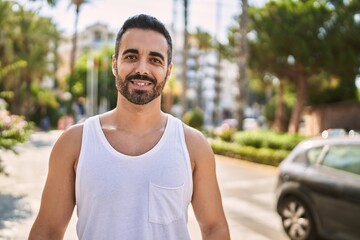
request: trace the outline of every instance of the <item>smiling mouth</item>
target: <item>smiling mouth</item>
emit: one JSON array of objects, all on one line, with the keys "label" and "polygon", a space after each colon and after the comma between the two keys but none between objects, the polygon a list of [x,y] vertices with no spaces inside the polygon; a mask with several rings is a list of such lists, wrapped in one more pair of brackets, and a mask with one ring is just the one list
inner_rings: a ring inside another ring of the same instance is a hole
[{"label": "smiling mouth", "polygon": [[150,86],[152,83],[148,81],[140,80],[131,80],[130,82],[133,84],[141,87]]}]

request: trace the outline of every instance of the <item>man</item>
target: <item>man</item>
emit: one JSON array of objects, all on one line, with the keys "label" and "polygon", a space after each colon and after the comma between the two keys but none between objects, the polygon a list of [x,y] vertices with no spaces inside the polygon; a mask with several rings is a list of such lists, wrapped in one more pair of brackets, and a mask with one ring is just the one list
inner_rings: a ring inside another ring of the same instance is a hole
[{"label": "man", "polygon": [[177,119],[161,111],[161,92],[171,73],[172,67],[171,59],[172,49],[171,37],[163,24],[153,17],[141,14],[128,19],[118,33],[112,64],[112,68],[118,92],[117,105],[114,110],[87,119],[84,124],[75,125],[63,133],[54,146],[50,158],[49,171],[43,194],[39,213],[30,233],[29,239],[62,239],[76,204],[78,217],[77,232],[79,239],[92,239],[177,240],[190,239],[187,227],[187,212],[189,203],[191,202],[204,239],[226,240],[230,238],[227,224],[222,207],[221,198],[216,178],[214,155],[205,138],[201,133],[183,124]]}]

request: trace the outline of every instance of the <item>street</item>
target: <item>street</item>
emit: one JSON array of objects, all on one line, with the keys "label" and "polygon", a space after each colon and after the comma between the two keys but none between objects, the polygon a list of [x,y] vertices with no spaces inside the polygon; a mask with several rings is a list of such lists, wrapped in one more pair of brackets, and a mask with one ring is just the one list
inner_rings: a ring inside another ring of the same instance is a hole
[{"label": "street", "polygon": [[274,190],[276,182],[276,168],[228,158],[217,155],[217,169],[220,188],[222,192],[223,203],[228,222],[230,227],[231,239],[236,240],[284,240],[288,239],[282,229],[280,217],[275,213],[275,199]]},{"label": "street", "polygon": [[[276,179],[276,168],[255,164],[216,155],[217,161],[217,173],[222,194],[224,207],[230,228],[231,239],[236,240],[286,240],[287,238],[282,230],[280,219],[274,211],[274,190]],[[26,239],[29,231],[38,211],[43,186],[46,178],[48,158],[53,145],[62,131],[51,131],[49,132],[37,132],[31,136],[30,141],[17,147],[19,155],[6,151],[1,151],[0,155],[10,177],[0,176],[0,239]],[[193,213],[190,208],[189,213],[189,227],[192,239],[201,240],[200,232]],[[76,219],[76,209],[65,236],[66,240],[76,239],[75,227]]]}]

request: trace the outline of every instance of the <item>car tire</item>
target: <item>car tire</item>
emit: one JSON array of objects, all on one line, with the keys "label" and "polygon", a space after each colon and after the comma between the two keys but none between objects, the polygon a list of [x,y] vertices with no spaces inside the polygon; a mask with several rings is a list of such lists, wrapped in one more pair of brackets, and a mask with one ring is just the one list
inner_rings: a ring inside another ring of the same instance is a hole
[{"label": "car tire", "polygon": [[283,227],[288,236],[293,240],[311,240],[316,239],[316,228],[311,213],[309,209],[303,201],[295,197],[287,197],[282,200],[280,204],[279,213],[281,217]]}]

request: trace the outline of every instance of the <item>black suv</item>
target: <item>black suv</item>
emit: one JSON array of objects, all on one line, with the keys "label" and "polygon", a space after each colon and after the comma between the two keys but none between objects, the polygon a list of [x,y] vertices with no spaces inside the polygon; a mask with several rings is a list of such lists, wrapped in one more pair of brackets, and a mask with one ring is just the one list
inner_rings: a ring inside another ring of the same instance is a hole
[{"label": "black suv", "polygon": [[355,136],[351,137],[347,136],[342,137],[316,138],[304,141],[298,144],[285,160],[280,164],[278,182],[276,190],[277,202],[277,211],[282,219],[282,224],[285,231],[291,239],[296,240],[330,239],[343,240],[360,240],[360,136]]}]

